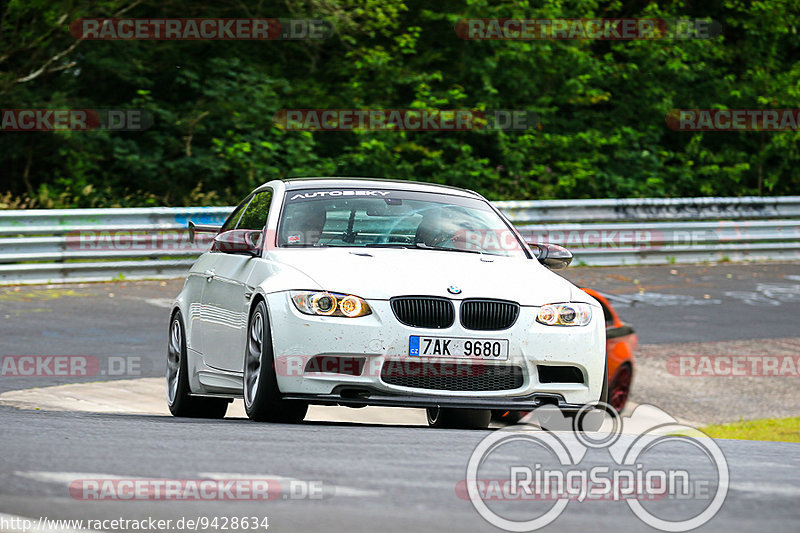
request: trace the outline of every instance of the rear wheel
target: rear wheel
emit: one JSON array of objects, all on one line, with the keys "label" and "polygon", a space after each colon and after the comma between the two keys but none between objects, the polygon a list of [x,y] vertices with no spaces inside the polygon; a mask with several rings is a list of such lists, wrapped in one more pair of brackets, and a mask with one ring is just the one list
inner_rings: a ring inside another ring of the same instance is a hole
[{"label": "rear wheel", "polygon": [[513,425],[518,423],[527,413],[526,411],[502,410],[493,410],[491,416],[491,421],[509,425]]},{"label": "rear wheel", "polygon": [[261,300],[252,312],[249,323],[243,370],[244,384],[243,394],[246,413],[251,420],[291,423],[301,422],[306,414],[308,405],[303,402],[282,400],[278,386],[275,369],[270,327],[265,303]]},{"label": "rear wheel", "polygon": [[171,414],[178,417],[207,418],[219,419],[224,417],[230,400],[221,398],[192,397],[189,385],[189,378],[185,334],[185,330],[180,312],[176,312],[173,317],[170,326],[167,356],[166,382],[167,388],[167,401]]},{"label": "rear wheel", "polygon": [[478,409],[464,409],[450,408],[430,407],[426,409],[428,423],[431,427],[457,429],[484,429],[488,427],[491,417],[491,411]]},{"label": "rear wheel", "polygon": [[623,363],[618,369],[609,386],[609,398],[608,403],[618,411],[622,411],[627,401],[629,395],[632,379],[632,369],[629,363]]}]

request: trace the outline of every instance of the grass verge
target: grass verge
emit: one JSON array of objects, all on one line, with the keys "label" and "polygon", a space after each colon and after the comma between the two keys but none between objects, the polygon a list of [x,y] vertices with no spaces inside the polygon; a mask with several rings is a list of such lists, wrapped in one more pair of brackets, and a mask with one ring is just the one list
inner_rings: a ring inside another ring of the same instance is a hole
[{"label": "grass verge", "polygon": [[800,442],[800,417],[793,417],[789,418],[776,418],[742,421],[734,423],[708,426],[700,429],[710,437],[724,439],[754,440],[767,441]]}]

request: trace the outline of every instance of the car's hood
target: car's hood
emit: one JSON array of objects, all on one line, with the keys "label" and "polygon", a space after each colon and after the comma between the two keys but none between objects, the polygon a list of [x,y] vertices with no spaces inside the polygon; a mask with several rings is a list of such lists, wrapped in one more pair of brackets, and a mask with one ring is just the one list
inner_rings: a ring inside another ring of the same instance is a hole
[{"label": "car's hood", "polygon": [[[535,260],[454,252],[410,249],[346,248],[305,248],[301,249],[278,249],[270,252],[269,259],[294,268],[305,274],[315,286],[292,288],[299,289],[317,289],[353,294],[368,299],[384,299],[406,295],[429,295],[456,298],[492,298],[516,301],[523,305],[539,306],[548,303],[569,301],[577,298],[583,301],[593,301],[590,297],[556,274],[539,265]],[[461,293],[455,296],[447,291],[452,285],[461,289]]]}]

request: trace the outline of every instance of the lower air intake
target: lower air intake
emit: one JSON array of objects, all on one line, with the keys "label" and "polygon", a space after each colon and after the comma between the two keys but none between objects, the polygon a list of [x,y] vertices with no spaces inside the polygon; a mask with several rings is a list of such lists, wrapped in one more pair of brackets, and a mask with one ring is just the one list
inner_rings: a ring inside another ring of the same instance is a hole
[{"label": "lower air intake", "polygon": [[524,383],[522,367],[514,366],[491,365],[479,363],[474,364],[447,362],[410,361],[409,360],[387,361],[381,371],[381,379],[388,384],[419,389],[453,391],[497,391],[519,389]]},{"label": "lower air intake", "polygon": [[572,366],[560,366],[536,365],[540,383],[573,383],[584,384],[584,376],[582,372],[579,368]]}]

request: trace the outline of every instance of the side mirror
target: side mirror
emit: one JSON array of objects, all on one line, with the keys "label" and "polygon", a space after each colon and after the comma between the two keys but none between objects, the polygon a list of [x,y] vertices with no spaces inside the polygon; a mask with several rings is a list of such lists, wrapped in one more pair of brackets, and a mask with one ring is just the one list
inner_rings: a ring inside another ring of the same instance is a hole
[{"label": "side mirror", "polygon": [[256,257],[261,255],[263,240],[263,232],[259,230],[237,229],[224,232],[216,236],[213,241],[212,247],[212,251],[226,253],[248,255]]},{"label": "side mirror", "polygon": [[191,221],[189,221],[188,224],[189,242],[194,244],[196,240],[196,234],[201,233],[211,233],[215,234],[218,233],[222,226],[202,225],[198,225]]},{"label": "side mirror", "polygon": [[552,270],[561,270],[566,268],[573,261],[573,254],[567,249],[558,245],[547,243],[529,243],[533,250],[536,258],[541,264]]}]

